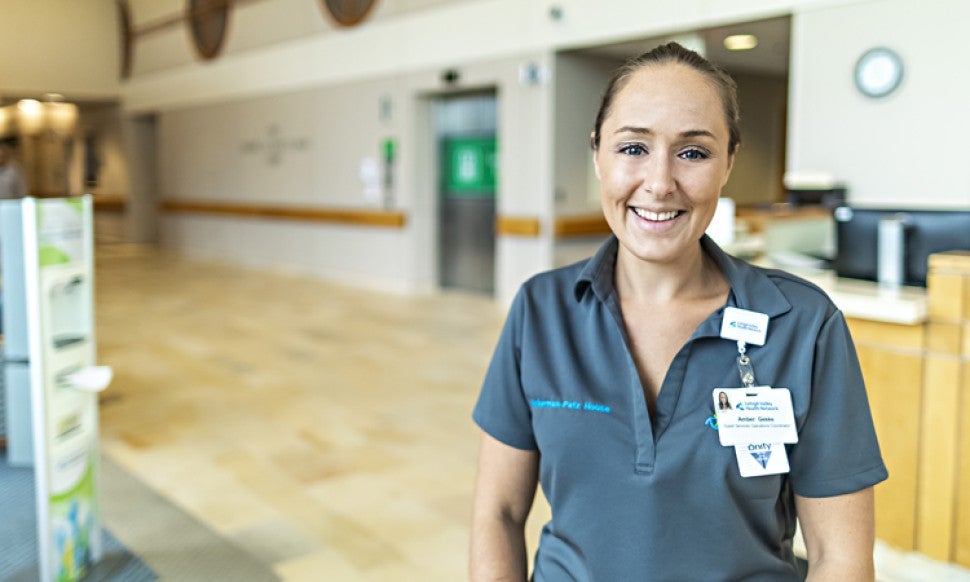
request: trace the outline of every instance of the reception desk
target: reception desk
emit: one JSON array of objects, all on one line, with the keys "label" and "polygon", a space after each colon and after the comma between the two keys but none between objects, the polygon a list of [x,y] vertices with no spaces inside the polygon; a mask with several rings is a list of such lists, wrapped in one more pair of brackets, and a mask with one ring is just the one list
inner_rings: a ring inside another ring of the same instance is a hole
[{"label": "reception desk", "polygon": [[877,537],[898,549],[919,552],[935,559],[970,566],[970,253],[953,252],[930,256],[928,289],[906,288],[890,291],[873,283],[836,278],[830,273],[799,273],[825,289],[847,317],[867,384],[870,403],[883,454],[891,478],[876,487]]}]

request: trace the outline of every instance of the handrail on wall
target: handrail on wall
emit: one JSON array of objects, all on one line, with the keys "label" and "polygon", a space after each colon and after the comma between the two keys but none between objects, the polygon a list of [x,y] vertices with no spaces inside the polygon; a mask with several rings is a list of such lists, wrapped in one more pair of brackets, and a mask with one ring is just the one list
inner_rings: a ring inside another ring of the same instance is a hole
[{"label": "handrail on wall", "polygon": [[160,210],[175,213],[202,214],[257,218],[269,218],[289,220],[351,224],[376,227],[403,228],[406,224],[406,214],[401,211],[360,208],[362,209],[309,206],[291,206],[225,203],[202,201],[190,201],[168,200],[160,204]]}]

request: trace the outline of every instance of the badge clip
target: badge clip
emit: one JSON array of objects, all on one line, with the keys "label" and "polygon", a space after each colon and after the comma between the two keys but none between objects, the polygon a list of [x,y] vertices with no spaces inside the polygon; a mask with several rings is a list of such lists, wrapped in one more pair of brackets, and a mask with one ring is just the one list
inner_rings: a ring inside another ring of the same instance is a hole
[{"label": "badge clip", "polygon": [[756,381],[752,364],[750,358],[746,353],[746,343],[743,339],[737,341],[739,356],[737,362],[739,373],[742,383],[745,388],[749,388],[755,386]]}]

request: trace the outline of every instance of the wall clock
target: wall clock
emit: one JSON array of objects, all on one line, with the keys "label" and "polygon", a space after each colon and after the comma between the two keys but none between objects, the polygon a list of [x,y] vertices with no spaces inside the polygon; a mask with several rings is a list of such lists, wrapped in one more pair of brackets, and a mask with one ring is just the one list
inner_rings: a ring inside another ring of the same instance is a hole
[{"label": "wall clock", "polygon": [[863,94],[872,98],[881,98],[890,94],[901,84],[904,69],[901,57],[889,48],[877,47],[866,51],[858,60],[855,66],[854,77],[856,87]]},{"label": "wall clock", "polygon": [[369,13],[377,2],[376,0],[321,0],[321,4],[326,12],[338,25],[348,27],[359,24]]}]

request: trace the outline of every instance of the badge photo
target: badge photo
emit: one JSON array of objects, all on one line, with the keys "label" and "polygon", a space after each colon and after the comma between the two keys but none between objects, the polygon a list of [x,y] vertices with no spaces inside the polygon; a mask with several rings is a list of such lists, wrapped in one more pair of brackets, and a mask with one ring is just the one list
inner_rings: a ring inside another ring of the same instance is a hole
[{"label": "badge photo", "polygon": [[715,388],[712,393],[714,408],[717,418],[719,440],[722,445],[727,446],[759,442],[778,443],[797,443],[798,437],[794,420],[790,391],[785,388],[774,388],[762,386],[749,388]]}]

